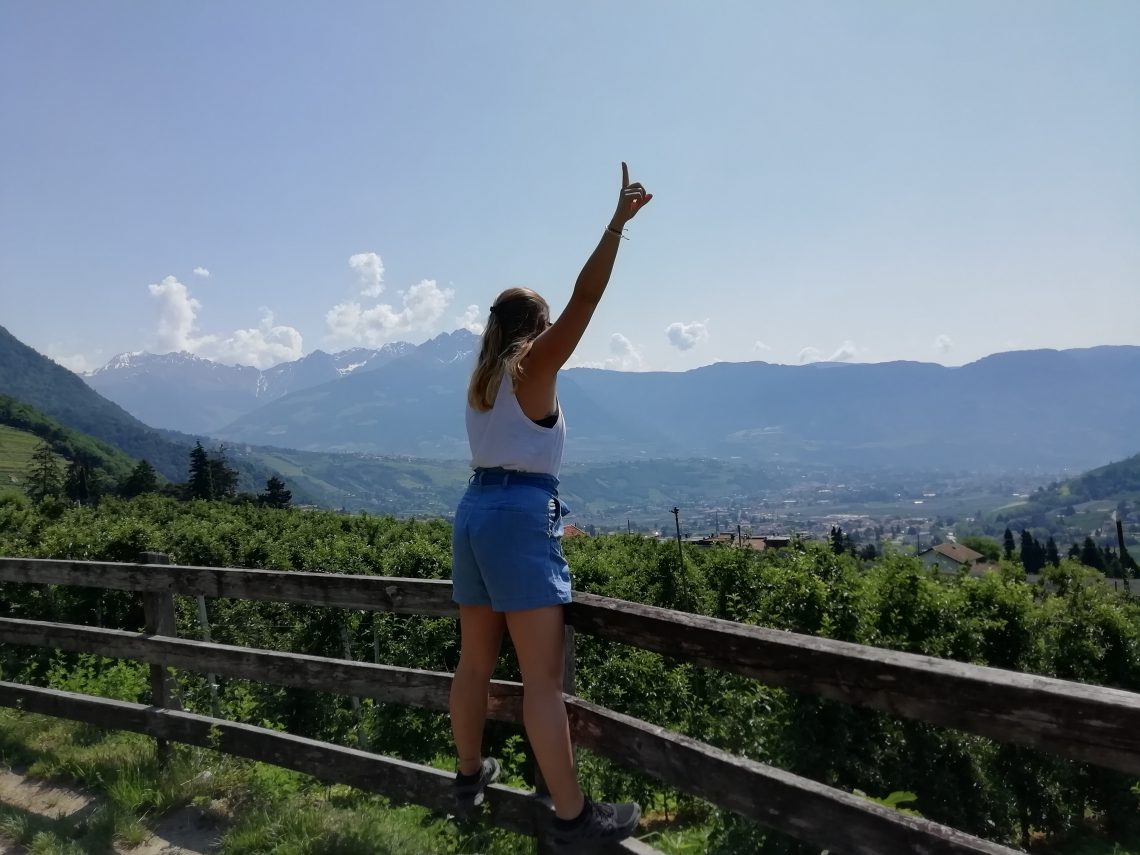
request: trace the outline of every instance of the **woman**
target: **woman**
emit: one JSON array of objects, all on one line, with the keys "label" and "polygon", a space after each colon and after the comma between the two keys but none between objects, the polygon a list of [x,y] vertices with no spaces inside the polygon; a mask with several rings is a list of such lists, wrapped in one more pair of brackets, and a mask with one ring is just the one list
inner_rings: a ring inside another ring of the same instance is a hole
[{"label": "woman", "polygon": [[574,352],[608,284],[624,226],[652,197],[639,182],[631,184],[623,161],[622,187],[616,212],[578,278],[567,307],[552,325],[546,300],[530,289],[510,288],[498,296],[492,308],[468,391],[467,428],[475,472],[456,513],[453,535],[454,598],[460,610],[461,655],[451,690],[450,709],[459,765],[455,786],[457,807],[462,813],[482,803],[485,787],[499,776],[499,763],[481,755],[489,682],[497,661],[504,629],[510,632],[518,657],[524,688],[524,723],[532,749],[554,804],[554,843],[567,849],[588,840],[621,839],[633,833],[641,814],[638,805],[594,803],[584,797],[576,778],[568,723],[562,696],[564,628],[563,605],[572,600],[569,570],[561,550],[563,505],[556,494],[566,427],[556,394],[557,373]]}]

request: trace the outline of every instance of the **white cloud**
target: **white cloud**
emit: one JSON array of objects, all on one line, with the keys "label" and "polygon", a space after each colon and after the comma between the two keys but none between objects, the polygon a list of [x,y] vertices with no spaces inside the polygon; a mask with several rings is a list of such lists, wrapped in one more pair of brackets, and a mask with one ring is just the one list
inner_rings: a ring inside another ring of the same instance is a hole
[{"label": "white cloud", "polygon": [[263,306],[261,320],[256,328],[238,330],[211,348],[211,352],[218,361],[264,368],[283,362],[299,359],[303,354],[301,333],[293,327],[275,324],[273,312]]},{"label": "white cloud", "polygon": [[455,319],[458,328],[466,329],[471,332],[477,335],[481,335],[484,330],[484,326],[481,320],[482,315],[477,305],[473,304],[467,306],[463,315]]},{"label": "white cloud", "polygon": [[358,274],[361,296],[368,297],[378,297],[383,293],[384,287],[383,278],[385,269],[381,258],[377,253],[371,252],[353,254],[349,259],[348,264]]},{"label": "white cloud", "polygon": [[190,295],[186,286],[173,276],[168,276],[159,283],[151,284],[147,287],[159,304],[159,319],[155,344],[158,352],[185,351],[193,353],[214,340],[214,336],[196,336],[195,326],[201,303]]},{"label": "white cloud", "polygon": [[614,370],[631,371],[639,370],[642,366],[643,361],[640,353],[631,341],[621,333],[613,333],[610,340],[610,356],[605,360],[604,367]]},{"label": "white cloud", "polygon": [[669,325],[665,330],[666,335],[672,345],[680,350],[689,350],[697,344],[708,339],[707,322],[693,322],[689,323],[675,322]]},{"label": "white cloud", "polygon": [[951,338],[946,334],[940,334],[935,340],[934,344],[935,348],[939,354],[944,355],[950,353],[953,348],[954,344]]},{"label": "white cloud", "polygon": [[753,349],[757,351],[769,351],[773,348],[761,340],[757,340],[754,345]]},{"label": "white cloud", "polygon": [[439,320],[454,295],[452,289],[440,289],[435,281],[425,279],[402,293],[402,307],[398,310],[386,303],[367,308],[355,301],[340,303],[326,313],[327,330],[334,336],[376,346],[411,331],[428,329]]},{"label": "white cloud", "polygon": [[829,362],[845,362],[853,360],[858,354],[858,347],[852,342],[846,339],[828,359]]},{"label": "white cloud", "polygon": [[[85,354],[77,353],[70,354],[62,351],[58,345],[53,344],[48,346],[47,353],[48,357],[58,364],[77,374],[89,372],[100,366],[94,359],[89,359]],[[96,357],[101,352],[97,350]]]},{"label": "white cloud", "polygon": [[193,275],[203,278],[210,278],[211,274],[207,268],[200,266],[193,268]]},{"label": "white cloud", "polygon": [[817,348],[813,346],[806,346],[798,353],[797,361],[801,364],[820,361],[823,353]]},{"label": "white cloud", "polygon": [[256,366],[262,368],[299,358],[303,354],[301,333],[293,327],[275,324],[272,311],[263,307],[261,319],[257,327],[237,330],[227,335],[201,335],[196,328],[198,314],[202,307],[201,302],[190,294],[189,289],[174,276],[168,276],[159,283],[149,285],[148,289],[159,305],[158,329],[155,338],[156,352],[185,351],[222,362]]}]

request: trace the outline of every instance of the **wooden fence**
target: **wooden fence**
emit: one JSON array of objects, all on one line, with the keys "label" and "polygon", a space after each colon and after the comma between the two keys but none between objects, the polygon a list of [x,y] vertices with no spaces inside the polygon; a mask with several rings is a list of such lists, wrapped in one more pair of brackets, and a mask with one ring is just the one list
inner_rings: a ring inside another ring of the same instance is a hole
[{"label": "wooden fence", "polygon": [[[142,597],[147,629],[144,633],[0,617],[0,643],[36,646],[141,661],[151,664],[154,705],[146,706],[0,681],[0,705],[220,750],[446,812],[451,805],[451,775],[432,768],[293,735],[182,711],[168,684],[167,669],[172,668],[447,711],[451,674],[211,643],[177,638],[172,595],[179,594],[438,616],[456,615],[449,582],[385,577],[168,565],[165,556],[146,552],[139,564],[0,558],[0,582],[81,586],[138,592]],[[566,611],[572,629],[701,665],[751,677],[767,684],[974,733],[1140,776],[1140,694],[790,633],[578,593]],[[1010,853],[1016,851],[880,805],[593,704],[568,693],[566,704],[576,744],[648,775],[669,786],[815,846],[836,853]],[[522,790],[494,784],[489,790],[484,818],[494,825],[545,840],[551,814],[547,803]],[[492,680],[489,717],[521,724],[521,684]],[[626,841],[611,850],[646,853],[656,851],[638,841]]]}]

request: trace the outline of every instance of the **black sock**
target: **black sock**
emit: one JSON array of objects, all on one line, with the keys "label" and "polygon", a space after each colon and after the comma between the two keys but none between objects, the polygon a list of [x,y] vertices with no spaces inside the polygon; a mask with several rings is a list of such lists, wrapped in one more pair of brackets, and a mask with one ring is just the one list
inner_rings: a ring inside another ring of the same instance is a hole
[{"label": "black sock", "polygon": [[557,827],[567,830],[577,827],[585,821],[590,812],[591,804],[588,798],[584,800],[582,809],[578,816],[572,819],[564,819],[554,816],[554,822]]},{"label": "black sock", "polygon": [[455,780],[457,784],[471,784],[478,781],[482,773],[482,767],[477,772],[470,774],[464,774],[460,772],[457,772]]}]

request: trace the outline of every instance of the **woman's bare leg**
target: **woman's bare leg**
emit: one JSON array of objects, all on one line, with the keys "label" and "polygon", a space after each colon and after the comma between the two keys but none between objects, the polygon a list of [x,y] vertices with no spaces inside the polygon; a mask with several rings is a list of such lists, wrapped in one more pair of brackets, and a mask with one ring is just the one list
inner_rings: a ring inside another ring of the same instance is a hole
[{"label": "woman's bare leg", "polygon": [[474,774],[480,770],[482,758],[482,739],[487,714],[488,686],[498,658],[505,624],[504,615],[493,611],[490,606],[460,606],[461,650],[459,664],[454,675],[450,698],[450,709],[453,734],[459,761],[459,771],[463,774]]},{"label": "woman's bare leg", "polygon": [[531,746],[554,804],[556,816],[571,820],[582,811],[583,796],[576,777],[568,722],[562,694],[564,661],[564,625],[563,606],[557,606],[506,613],[506,623],[517,653],[524,686],[524,723]]}]

